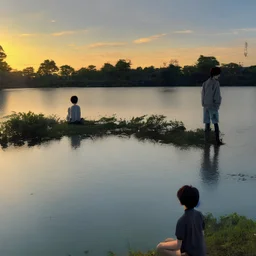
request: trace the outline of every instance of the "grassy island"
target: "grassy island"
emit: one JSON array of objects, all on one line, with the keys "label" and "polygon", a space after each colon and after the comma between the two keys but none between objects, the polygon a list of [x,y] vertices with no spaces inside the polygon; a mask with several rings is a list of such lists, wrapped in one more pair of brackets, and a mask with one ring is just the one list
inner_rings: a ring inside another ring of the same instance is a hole
[{"label": "grassy island", "polygon": [[[62,138],[64,136],[71,136],[78,135],[82,138],[94,138],[108,136],[132,136],[140,140],[149,140],[156,143],[171,144],[181,147],[202,147],[204,144],[204,133],[203,129],[191,130],[187,130],[182,122],[178,121],[168,121],[165,116],[157,115],[134,117],[131,120],[119,119],[114,116],[110,117],[103,117],[98,120],[85,120],[83,125],[71,125],[55,116],[46,116],[42,114],[36,114],[32,112],[27,113],[14,113],[3,120],[0,125],[0,144],[4,147],[11,145],[17,146],[26,144],[33,145],[46,141]],[[215,144],[214,135],[212,132],[210,143]]]}]

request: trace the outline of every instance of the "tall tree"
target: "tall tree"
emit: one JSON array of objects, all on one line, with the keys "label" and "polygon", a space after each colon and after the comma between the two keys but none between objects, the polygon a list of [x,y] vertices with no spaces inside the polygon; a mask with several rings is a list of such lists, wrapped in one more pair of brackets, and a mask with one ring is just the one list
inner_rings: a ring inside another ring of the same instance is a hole
[{"label": "tall tree", "polygon": [[44,62],[40,64],[40,66],[38,70],[38,74],[43,76],[44,75],[52,75],[58,72],[59,70],[59,69],[56,64],[55,61],[51,60],[45,60]]},{"label": "tall tree", "polygon": [[129,71],[131,68],[131,61],[129,60],[120,59],[116,64],[115,66],[117,71]]},{"label": "tall tree", "polygon": [[3,47],[0,45],[0,61],[3,61],[7,56],[4,51]]},{"label": "tall tree", "polygon": [[184,66],[182,69],[183,74],[186,76],[191,76],[195,73],[197,72],[197,67],[195,66],[191,66],[187,65],[188,66]]},{"label": "tall tree", "polygon": [[148,66],[150,67],[145,67],[144,70],[145,72],[152,73],[155,71],[155,67],[153,66]]},{"label": "tall tree", "polygon": [[169,62],[169,67],[171,65],[175,66],[179,66],[179,61],[176,59],[171,59]]},{"label": "tall tree", "polygon": [[94,65],[89,65],[87,69],[88,69],[88,71],[92,72],[93,71],[97,71],[96,68],[96,66]]},{"label": "tall tree", "polygon": [[11,71],[11,68],[6,61],[4,61],[7,56],[2,46],[0,46],[0,71]]},{"label": "tall tree", "polygon": [[162,78],[165,85],[170,86],[170,85],[173,86],[177,85],[178,82],[181,75],[181,68],[182,67],[171,64],[166,68],[163,68],[162,71]]},{"label": "tall tree", "polygon": [[34,76],[35,72],[33,67],[28,67],[22,70],[22,75],[27,77],[31,77],[30,78]]},{"label": "tall tree", "polygon": [[198,69],[198,71],[204,74],[209,74],[211,68],[215,67],[220,65],[219,61],[214,57],[212,56],[205,56],[201,55],[197,61],[197,63],[196,65]]},{"label": "tall tree", "polygon": [[60,67],[60,75],[65,77],[69,77],[70,76],[75,72],[74,68],[68,65],[64,65]]},{"label": "tall tree", "polygon": [[0,71],[7,71],[8,72],[12,70],[12,69],[8,64],[8,63],[4,61],[0,61]]},{"label": "tall tree", "polygon": [[234,63],[230,63],[228,64],[222,64],[222,69],[227,73],[231,75],[234,75],[240,73],[242,69],[242,66],[240,64]]},{"label": "tall tree", "polygon": [[115,71],[115,67],[113,65],[109,63],[104,63],[103,67],[101,69],[102,72],[111,72]]}]

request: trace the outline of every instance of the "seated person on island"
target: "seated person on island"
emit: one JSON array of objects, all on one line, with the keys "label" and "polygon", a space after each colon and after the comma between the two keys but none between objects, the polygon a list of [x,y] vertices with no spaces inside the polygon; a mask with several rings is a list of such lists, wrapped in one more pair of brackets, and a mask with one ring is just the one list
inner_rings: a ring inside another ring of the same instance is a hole
[{"label": "seated person on island", "polygon": [[68,109],[67,121],[71,124],[82,124],[83,120],[81,117],[81,110],[79,105],[77,105],[78,101],[78,97],[76,96],[72,96],[70,100],[73,105],[70,107]]}]

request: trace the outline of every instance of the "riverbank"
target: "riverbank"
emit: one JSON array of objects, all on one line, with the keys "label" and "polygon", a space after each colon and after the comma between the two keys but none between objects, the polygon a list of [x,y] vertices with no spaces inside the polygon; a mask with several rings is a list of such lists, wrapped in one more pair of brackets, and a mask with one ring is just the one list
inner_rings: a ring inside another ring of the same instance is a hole
[{"label": "riverbank", "polygon": [[[204,133],[203,129],[191,130],[187,130],[182,122],[178,121],[168,121],[165,116],[158,115],[135,117],[130,120],[119,119],[114,116],[110,117],[103,117],[98,120],[85,120],[83,125],[71,125],[55,116],[50,116],[48,117],[42,114],[37,114],[30,112],[26,113],[16,113],[7,117],[0,125],[0,144],[4,147],[11,145],[19,146],[24,144],[33,145],[46,141],[60,139],[65,136],[71,136],[78,135],[82,138],[94,138],[108,136],[123,136],[128,137],[132,136],[140,140],[148,140],[155,143],[170,144],[180,147],[200,147],[204,146]],[[215,144],[213,132],[211,135],[210,144]]]},{"label": "riverbank", "polygon": [[[205,217],[206,228],[205,232],[205,236],[207,248],[207,256],[256,256],[256,221],[246,218],[235,213],[230,215],[220,217],[219,220],[210,214]],[[144,253],[139,251],[130,251],[128,256],[155,256],[156,254],[154,250],[152,250]],[[115,256],[116,254],[110,251],[109,255]]]},{"label": "riverbank", "polygon": [[[213,216],[214,215],[209,214],[205,216],[205,225],[206,223],[205,237],[207,248],[207,256],[256,256],[256,221],[247,218],[234,213],[234,214],[223,216],[218,219]],[[130,249],[127,256],[156,256],[156,253],[154,249],[147,252],[138,251],[134,251]],[[108,252],[108,256],[119,256],[115,253],[113,251]],[[90,255],[89,251],[83,252]]]},{"label": "riverbank", "polygon": [[[110,84],[108,83],[100,82],[102,83],[72,83],[64,84],[60,83],[54,84],[49,84],[41,85],[25,83],[14,83],[6,85],[2,84],[0,84],[0,90],[15,89],[43,89],[47,88],[48,89],[50,88],[54,89],[61,88],[165,88],[169,89],[176,88],[200,88],[202,87],[202,83],[194,84],[170,84],[166,85],[160,84],[152,84],[148,83],[146,84],[142,83],[138,83],[136,82],[131,84],[123,83],[116,83],[114,82]],[[255,87],[256,85],[254,84],[249,83],[242,85],[238,84],[230,85],[225,84],[221,84],[221,87],[246,88],[250,87],[248,88]]]}]

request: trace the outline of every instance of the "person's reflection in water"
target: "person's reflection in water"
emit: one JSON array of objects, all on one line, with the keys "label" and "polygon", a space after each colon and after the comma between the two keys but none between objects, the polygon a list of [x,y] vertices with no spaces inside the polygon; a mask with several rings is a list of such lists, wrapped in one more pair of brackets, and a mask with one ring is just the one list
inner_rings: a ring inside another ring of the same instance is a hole
[{"label": "person's reflection in water", "polygon": [[205,145],[203,152],[203,155],[201,165],[201,176],[203,183],[204,183],[211,186],[217,184],[219,179],[219,151],[220,147],[216,146],[214,146],[214,154],[211,160],[211,146],[209,145]]},{"label": "person's reflection in water", "polygon": [[7,100],[7,98],[6,91],[4,91],[0,90],[0,117],[2,116],[5,111]]},{"label": "person's reflection in water", "polygon": [[81,136],[77,135],[72,136],[70,137],[71,145],[72,149],[76,150],[77,149],[80,147],[81,141]]}]

